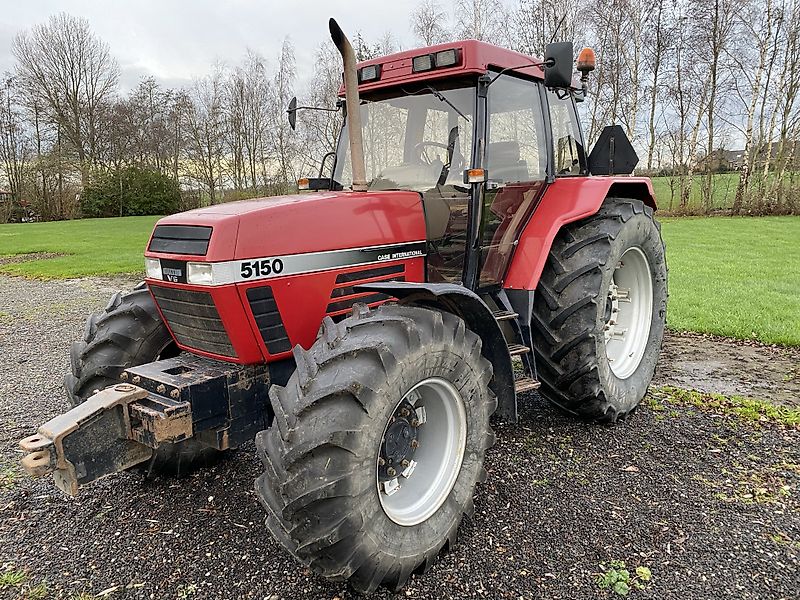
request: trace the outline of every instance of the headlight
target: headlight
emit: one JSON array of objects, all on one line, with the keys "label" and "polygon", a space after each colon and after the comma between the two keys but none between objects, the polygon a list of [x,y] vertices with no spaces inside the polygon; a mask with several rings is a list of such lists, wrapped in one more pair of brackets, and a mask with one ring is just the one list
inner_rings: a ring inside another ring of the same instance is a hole
[{"label": "headlight", "polygon": [[213,285],[213,278],[212,263],[197,263],[189,262],[187,265],[187,281],[189,284],[202,285]]},{"label": "headlight", "polygon": [[157,258],[153,258],[145,257],[145,268],[147,277],[153,279],[163,279],[163,278],[160,260]]}]

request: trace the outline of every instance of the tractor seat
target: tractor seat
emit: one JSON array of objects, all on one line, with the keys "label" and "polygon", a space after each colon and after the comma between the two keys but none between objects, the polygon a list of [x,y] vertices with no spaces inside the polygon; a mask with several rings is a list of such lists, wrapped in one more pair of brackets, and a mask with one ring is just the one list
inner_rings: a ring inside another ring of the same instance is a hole
[{"label": "tractor seat", "polygon": [[487,167],[490,180],[505,182],[516,182],[529,180],[530,178],[526,161],[520,159],[520,155],[519,142],[513,141],[508,141],[496,142],[488,144],[487,149]]}]

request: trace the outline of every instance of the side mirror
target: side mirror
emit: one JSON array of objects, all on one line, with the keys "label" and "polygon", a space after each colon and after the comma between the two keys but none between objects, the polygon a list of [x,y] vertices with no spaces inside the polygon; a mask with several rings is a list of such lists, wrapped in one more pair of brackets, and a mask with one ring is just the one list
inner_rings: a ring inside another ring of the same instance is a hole
[{"label": "side mirror", "polygon": [[295,130],[296,126],[297,97],[293,97],[290,102],[287,110],[289,123],[292,130]]},{"label": "side mirror", "polygon": [[545,50],[544,73],[544,82],[546,87],[551,88],[568,88],[572,86],[573,60],[573,46],[572,42],[555,42],[547,45]]}]

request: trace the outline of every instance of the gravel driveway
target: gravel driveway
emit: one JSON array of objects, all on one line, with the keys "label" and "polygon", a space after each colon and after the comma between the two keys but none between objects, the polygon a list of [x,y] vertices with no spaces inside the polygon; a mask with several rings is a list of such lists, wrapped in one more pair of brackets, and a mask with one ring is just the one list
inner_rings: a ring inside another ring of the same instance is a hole
[{"label": "gravel driveway", "polygon": [[[614,594],[597,586],[596,574],[613,560],[623,560],[630,570],[646,565],[652,572],[652,581],[629,595],[635,598],[798,598],[800,594],[800,433],[797,429],[738,420],[735,416],[668,404],[643,406],[628,422],[614,426],[590,426],[565,418],[533,395],[526,399],[519,426],[498,428],[498,443],[487,456],[488,481],[479,488],[474,516],[464,520],[458,545],[438,561],[427,575],[414,577],[399,598],[611,598]],[[118,474],[90,486],[75,500],[62,495],[49,480],[33,480],[17,470],[17,442],[66,406],[60,379],[68,364],[68,343],[80,335],[86,314],[103,306],[113,290],[133,284],[124,280],[27,281],[0,276],[0,552],[0,574],[24,570],[26,581],[0,588],[0,598],[36,597],[36,586],[46,581],[47,598],[113,598],[304,599],[352,597],[346,586],[323,582],[301,567],[271,540],[262,524],[264,515],[251,487],[260,469],[251,445],[229,455],[224,461],[179,480],[145,479],[138,473]],[[798,352],[749,347],[788,379],[783,387],[777,375],[771,385],[780,399],[795,405]],[[660,367],[659,382],[699,388],[710,376],[702,374],[694,387],[680,363],[683,338],[671,336],[664,356],[675,361]],[[706,339],[707,352],[725,356],[735,344]],[[736,386],[735,371],[727,384],[747,392],[747,381]],[[375,597],[393,597],[384,590]]]}]

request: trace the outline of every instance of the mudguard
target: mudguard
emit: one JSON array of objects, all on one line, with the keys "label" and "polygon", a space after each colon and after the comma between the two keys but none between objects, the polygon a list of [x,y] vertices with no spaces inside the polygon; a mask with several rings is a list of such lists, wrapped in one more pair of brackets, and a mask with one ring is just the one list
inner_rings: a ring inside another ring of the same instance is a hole
[{"label": "mudguard", "polygon": [[517,410],[513,370],[506,340],[491,310],[478,295],[461,285],[448,283],[422,283],[390,281],[364,284],[357,287],[358,291],[380,291],[396,298],[402,303],[441,308],[461,317],[469,328],[482,339],[482,354],[493,366],[494,374],[490,386],[498,399],[498,407],[495,415],[504,422],[514,423],[517,419]]},{"label": "mudguard", "polygon": [[597,212],[605,199],[609,197],[622,197],[639,199],[655,210],[656,206],[652,184],[649,178],[641,177],[576,177],[558,179],[548,187],[521,234],[503,284],[504,288],[531,290],[536,288],[555,236],[563,225],[591,216]]}]

